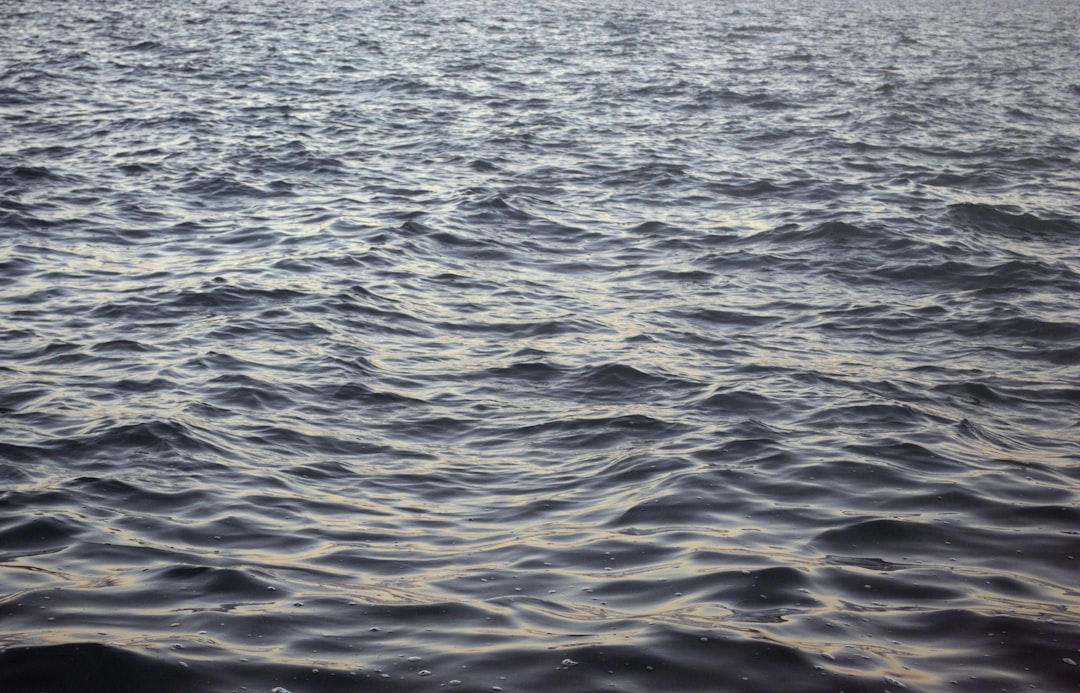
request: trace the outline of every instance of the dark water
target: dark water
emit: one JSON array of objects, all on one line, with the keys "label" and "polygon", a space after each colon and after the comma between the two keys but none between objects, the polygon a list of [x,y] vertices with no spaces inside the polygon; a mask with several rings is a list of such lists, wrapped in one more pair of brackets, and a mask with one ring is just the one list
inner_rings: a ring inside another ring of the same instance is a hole
[{"label": "dark water", "polygon": [[226,0],[0,3],[0,691],[883,691],[1066,691],[1080,686],[1080,4],[1063,1],[730,3],[699,0],[416,2]]}]

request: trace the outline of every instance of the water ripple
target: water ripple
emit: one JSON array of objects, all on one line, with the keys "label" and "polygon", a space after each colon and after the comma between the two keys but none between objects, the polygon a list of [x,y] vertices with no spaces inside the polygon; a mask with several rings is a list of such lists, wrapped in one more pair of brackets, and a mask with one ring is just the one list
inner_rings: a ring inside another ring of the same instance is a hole
[{"label": "water ripple", "polygon": [[4,691],[387,690],[1067,690],[1077,681],[1080,641],[1075,569],[1080,552],[1080,312],[1079,206],[1076,6],[1059,0],[981,4],[614,2],[317,2],[45,4],[32,10],[0,0],[0,386],[0,686]]}]

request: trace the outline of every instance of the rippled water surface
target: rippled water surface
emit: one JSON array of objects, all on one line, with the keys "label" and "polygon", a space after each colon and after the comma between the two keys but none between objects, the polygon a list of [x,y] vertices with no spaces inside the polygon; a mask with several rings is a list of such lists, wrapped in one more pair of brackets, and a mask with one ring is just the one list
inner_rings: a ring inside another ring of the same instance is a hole
[{"label": "rippled water surface", "polygon": [[225,0],[0,3],[0,689],[7,691],[271,691],[1066,691],[1080,687],[1080,4],[1063,0],[748,3],[699,0],[424,2]]}]

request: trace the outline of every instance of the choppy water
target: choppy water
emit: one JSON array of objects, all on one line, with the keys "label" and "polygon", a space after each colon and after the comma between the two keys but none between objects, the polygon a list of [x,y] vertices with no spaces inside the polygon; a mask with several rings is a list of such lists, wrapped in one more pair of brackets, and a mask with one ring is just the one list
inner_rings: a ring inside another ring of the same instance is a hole
[{"label": "choppy water", "polygon": [[0,687],[5,691],[489,691],[1062,691],[1080,684],[1080,4],[1063,1],[730,3],[701,0],[442,2],[151,0],[28,3],[0,0],[0,641]]}]

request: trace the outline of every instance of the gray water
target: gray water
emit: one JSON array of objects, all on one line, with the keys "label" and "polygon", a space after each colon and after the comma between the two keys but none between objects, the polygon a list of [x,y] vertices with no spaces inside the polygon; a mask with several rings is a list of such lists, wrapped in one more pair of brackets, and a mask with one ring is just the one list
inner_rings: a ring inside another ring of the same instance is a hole
[{"label": "gray water", "polygon": [[1080,682],[1080,4],[1059,0],[762,3],[652,0],[520,2],[224,1],[0,2],[0,688],[4,691],[839,691],[1066,691]]}]

